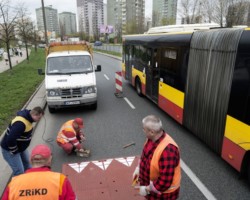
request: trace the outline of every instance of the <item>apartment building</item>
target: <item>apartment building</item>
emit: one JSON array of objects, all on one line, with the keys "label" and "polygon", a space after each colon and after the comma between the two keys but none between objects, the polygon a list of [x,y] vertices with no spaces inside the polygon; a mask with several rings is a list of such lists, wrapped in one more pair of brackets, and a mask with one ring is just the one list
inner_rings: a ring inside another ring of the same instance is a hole
[{"label": "apartment building", "polygon": [[64,36],[76,33],[77,32],[76,15],[75,13],[69,12],[61,12],[63,13],[59,13],[59,27],[61,35]]},{"label": "apartment building", "polygon": [[138,33],[142,33],[144,30],[144,26],[145,16],[144,18],[145,10],[145,0],[107,0],[107,21],[108,25],[112,25],[114,27],[115,31],[115,32],[118,36],[121,32],[123,34]]},{"label": "apartment building", "polygon": [[[45,12],[46,24],[47,32],[54,32],[55,34],[59,34],[58,17],[57,9],[52,8],[52,6],[48,6],[44,7]],[[42,7],[36,9],[36,14],[37,24],[38,30],[44,32],[45,29],[44,26],[43,16]]]},{"label": "apartment building", "polygon": [[99,38],[100,32],[100,26],[104,24],[104,5],[103,0],[77,0],[77,11],[79,27],[79,31],[82,32],[83,32],[88,36],[96,38]]},{"label": "apartment building", "polygon": [[177,0],[153,0],[153,4],[152,19],[152,24],[153,28],[154,26],[171,25],[176,23],[177,5]]}]

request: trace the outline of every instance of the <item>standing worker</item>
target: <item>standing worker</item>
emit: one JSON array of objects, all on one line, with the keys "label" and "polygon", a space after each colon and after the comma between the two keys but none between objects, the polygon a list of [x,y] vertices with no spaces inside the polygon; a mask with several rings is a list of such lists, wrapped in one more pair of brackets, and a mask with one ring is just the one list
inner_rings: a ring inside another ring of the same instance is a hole
[{"label": "standing worker", "polygon": [[81,143],[86,140],[85,136],[81,129],[84,127],[83,124],[83,120],[80,118],[76,118],[72,120],[70,120],[68,121],[63,124],[58,134],[57,139],[57,144],[61,147],[62,147],[65,152],[69,155],[70,154],[74,151],[79,156],[84,157],[88,157],[90,153],[90,150],[87,150],[82,147]]},{"label": "standing worker", "polygon": [[12,120],[7,129],[1,142],[1,146],[2,152],[3,157],[12,169],[14,176],[24,173],[24,171],[30,168],[29,157],[27,149],[29,145],[32,138],[32,133],[33,129],[32,122],[38,122],[44,114],[43,108],[39,107],[35,107],[31,110],[25,109],[17,112],[17,116]]},{"label": "standing worker", "polygon": [[175,142],[162,128],[162,124],[161,120],[157,117],[153,115],[150,115],[145,117],[142,121],[143,130],[147,140],[144,146],[142,154],[139,163],[134,172],[133,177],[134,181],[137,176],[140,185],[139,190],[140,195],[145,196],[146,199],[151,200],[176,200],[179,196],[181,176],[180,159],[179,150],[178,146]]},{"label": "standing worker", "polygon": [[50,148],[43,144],[41,144],[34,147],[31,153],[30,159],[32,166],[32,168],[28,170],[23,174],[12,178],[11,182],[8,185],[3,195],[2,200],[7,200],[12,199],[10,200],[24,199],[35,200],[39,199],[46,200],[75,200],[76,196],[69,181],[66,176],[60,173],[50,171],[52,157]]}]

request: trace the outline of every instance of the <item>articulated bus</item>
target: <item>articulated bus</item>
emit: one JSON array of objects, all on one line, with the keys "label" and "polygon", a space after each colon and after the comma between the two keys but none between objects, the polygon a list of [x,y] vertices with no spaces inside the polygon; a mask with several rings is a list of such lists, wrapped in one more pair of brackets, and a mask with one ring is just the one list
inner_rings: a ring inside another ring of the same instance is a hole
[{"label": "articulated bus", "polygon": [[158,33],[154,30],[154,34],[129,35],[123,37],[123,59],[122,72],[124,79],[131,83],[134,87],[139,96],[145,96],[151,100],[179,123],[187,128],[204,142],[227,162],[243,175],[247,175],[249,181],[250,179],[250,28],[209,28],[205,30],[201,30],[196,26],[193,30],[183,31],[179,31],[175,28],[179,32],[168,31],[165,33]]}]

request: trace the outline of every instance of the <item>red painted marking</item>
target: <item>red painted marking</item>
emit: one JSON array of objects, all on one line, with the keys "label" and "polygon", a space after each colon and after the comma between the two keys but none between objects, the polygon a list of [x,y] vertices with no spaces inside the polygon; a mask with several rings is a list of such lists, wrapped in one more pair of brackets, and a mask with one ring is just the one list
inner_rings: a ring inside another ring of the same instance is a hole
[{"label": "red painted marking", "polygon": [[158,104],[161,109],[162,109],[178,122],[181,124],[183,123],[183,109],[178,106],[164,97],[160,95],[159,94]]},{"label": "red painted marking", "polygon": [[236,169],[236,170],[240,172],[243,159],[246,152],[245,150],[238,145],[233,142],[227,138],[225,136],[223,140],[222,152],[221,157]]},{"label": "red painted marking", "polygon": [[77,196],[79,200],[125,200],[143,200],[144,198],[139,195],[137,190],[132,187],[132,176],[135,169],[138,164],[139,157],[135,157],[135,158],[131,166],[127,166],[121,163],[114,159],[112,161],[105,171],[91,162],[79,173],[72,168],[69,164],[64,164],[62,168],[62,172],[68,177]]}]

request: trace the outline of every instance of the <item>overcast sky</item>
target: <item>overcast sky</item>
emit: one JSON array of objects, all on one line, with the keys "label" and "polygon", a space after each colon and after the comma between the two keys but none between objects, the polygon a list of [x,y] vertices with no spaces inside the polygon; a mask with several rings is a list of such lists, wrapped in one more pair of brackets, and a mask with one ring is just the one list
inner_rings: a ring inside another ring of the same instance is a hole
[{"label": "overcast sky", "polygon": [[[44,6],[47,6],[52,5],[53,8],[57,9],[58,13],[64,12],[65,11],[72,12],[76,14],[77,14],[76,4],[76,0],[43,0],[44,2]],[[41,4],[41,0],[19,0],[19,1],[24,3],[25,5],[25,6],[31,14],[31,18],[35,21],[36,19],[35,10],[36,8],[40,8],[42,6]],[[152,0],[145,0],[145,13],[146,17],[151,15],[152,11]],[[12,2],[15,2],[17,0],[12,0]],[[104,0],[104,3],[108,2],[106,1],[108,0]]]},{"label": "overcast sky", "polygon": [[[44,6],[47,6],[52,5],[52,9],[53,8],[57,9],[58,13],[64,12],[65,11],[72,12],[76,14],[77,13],[76,4],[76,0],[43,0],[44,2]],[[41,0],[24,0],[20,1],[23,2],[27,8],[28,10],[31,14],[31,18],[34,20],[36,20],[36,18],[35,9],[38,8],[42,7],[42,5]],[[11,0],[14,1],[16,0]]]}]

